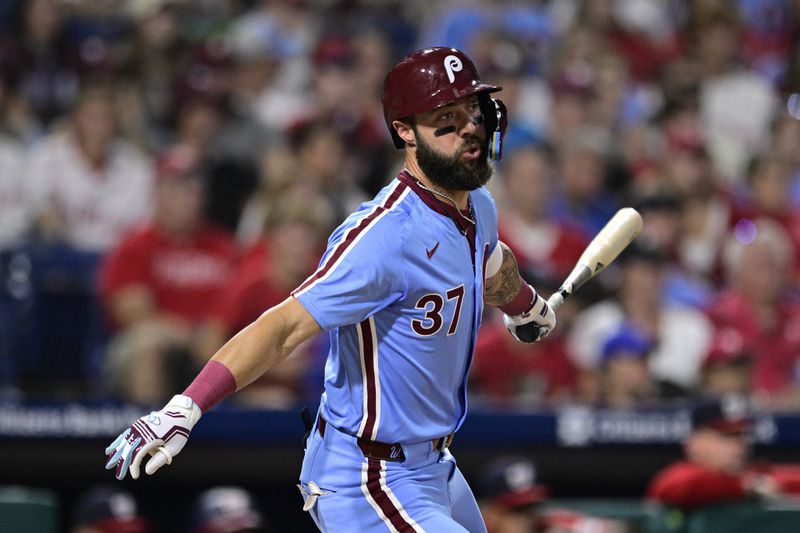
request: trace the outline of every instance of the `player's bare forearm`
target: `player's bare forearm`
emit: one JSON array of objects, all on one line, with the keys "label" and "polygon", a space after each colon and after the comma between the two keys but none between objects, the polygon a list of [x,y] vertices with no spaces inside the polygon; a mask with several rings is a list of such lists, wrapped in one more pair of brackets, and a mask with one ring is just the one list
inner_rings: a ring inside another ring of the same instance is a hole
[{"label": "player's bare forearm", "polygon": [[498,242],[502,253],[502,261],[498,272],[491,277],[487,279],[485,284],[484,303],[497,307],[508,304],[516,296],[520,289],[520,276],[518,266],[513,253],[508,246],[501,242]]},{"label": "player's bare forearm", "polygon": [[260,317],[237,334],[218,350],[212,359],[224,364],[232,373],[236,381],[237,389],[241,389],[255,380],[291,353],[299,344],[317,334],[321,329],[314,319],[302,305],[293,297],[289,297],[281,303],[265,312]]}]

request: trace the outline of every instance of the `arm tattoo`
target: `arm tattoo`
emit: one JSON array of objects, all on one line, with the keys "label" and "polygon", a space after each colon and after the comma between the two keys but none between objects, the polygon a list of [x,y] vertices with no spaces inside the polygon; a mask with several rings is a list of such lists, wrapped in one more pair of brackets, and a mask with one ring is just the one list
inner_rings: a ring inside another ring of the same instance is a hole
[{"label": "arm tattoo", "polygon": [[484,302],[489,305],[496,306],[501,306],[511,302],[514,297],[518,292],[520,287],[520,276],[516,260],[511,250],[503,242],[498,242],[498,246],[502,246],[502,262],[499,271],[493,276],[485,281],[485,285]]}]

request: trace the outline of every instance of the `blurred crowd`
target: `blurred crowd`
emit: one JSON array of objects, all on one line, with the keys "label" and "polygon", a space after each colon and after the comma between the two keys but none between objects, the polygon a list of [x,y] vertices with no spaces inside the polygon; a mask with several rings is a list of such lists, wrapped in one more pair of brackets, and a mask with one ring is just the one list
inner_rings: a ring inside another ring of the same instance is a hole
[{"label": "blurred crowd", "polygon": [[[308,0],[19,0],[0,3],[0,391],[1,397],[116,398],[156,404],[184,387],[200,366],[231,336],[285,296],[315,269],[329,232],[360,202],[372,196],[400,170],[400,153],[391,146],[380,106],[383,77],[395,61],[415,48],[437,45],[459,47],[473,58],[483,79],[500,86],[511,116],[503,158],[490,185],[500,209],[500,238],[512,248],[526,276],[545,296],[555,290],[591,238],[620,206],[632,205],[644,215],[644,231],[616,263],[562,307],[557,330],[543,342],[522,346],[506,333],[497,313],[486,309],[471,373],[473,404],[525,409],[573,401],[624,409],[703,394],[742,393],[764,407],[781,411],[800,407],[800,102],[800,24],[798,0],[597,0],[460,2]],[[231,401],[278,409],[318,399],[328,340],[321,334]]]}]

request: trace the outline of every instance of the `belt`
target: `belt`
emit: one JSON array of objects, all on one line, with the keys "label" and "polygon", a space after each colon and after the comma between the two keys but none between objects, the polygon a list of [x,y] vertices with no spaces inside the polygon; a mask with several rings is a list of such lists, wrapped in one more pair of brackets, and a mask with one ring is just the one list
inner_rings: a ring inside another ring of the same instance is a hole
[{"label": "belt", "polygon": [[[366,457],[395,462],[401,462],[405,461],[405,456],[401,443],[386,443],[378,441],[374,441],[363,437],[356,437],[357,445]],[[454,433],[449,434],[449,435],[432,440],[431,442],[435,450],[441,451],[448,447],[453,441]],[[324,418],[318,415],[318,428],[320,435],[324,437],[327,424]]]},{"label": "belt", "polygon": [[439,451],[443,451],[444,449],[449,447],[452,443],[454,439],[454,433],[449,433],[451,434],[432,440],[433,448]]}]

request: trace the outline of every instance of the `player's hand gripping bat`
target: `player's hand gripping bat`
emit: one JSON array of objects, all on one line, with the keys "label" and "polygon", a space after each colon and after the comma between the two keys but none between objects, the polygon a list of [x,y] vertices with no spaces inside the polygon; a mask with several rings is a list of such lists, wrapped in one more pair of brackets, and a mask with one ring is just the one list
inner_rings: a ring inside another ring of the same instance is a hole
[{"label": "player's hand gripping bat", "polygon": [[[606,224],[588,245],[578,260],[576,265],[557,291],[548,300],[548,304],[553,311],[557,310],[572,293],[594,277],[616,259],[619,254],[626,248],[639,233],[644,225],[641,216],[634,208],[627,207],[619,210]],[[523,331],[518,328],[517,333],[524,342],[531,342],[539,337],[539,327],[531,327],[527,332],[532,339],[528,340],[522,339]]]}]

